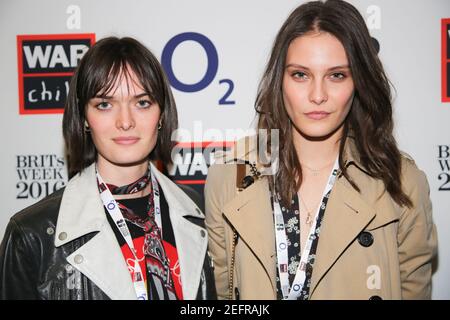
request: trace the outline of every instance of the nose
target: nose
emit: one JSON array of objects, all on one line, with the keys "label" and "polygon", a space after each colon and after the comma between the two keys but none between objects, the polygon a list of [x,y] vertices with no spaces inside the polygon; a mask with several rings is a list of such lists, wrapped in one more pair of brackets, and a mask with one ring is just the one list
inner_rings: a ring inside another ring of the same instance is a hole
[{"label": "nose", "polygon": [[321,80],[322,79],[317,79],[312,85],[312,86],[309,97],[310,101],[318,105],[322,104],[328,100],[328,96],[326,90],[326,88],[324,84]]},{"label": "nose", "polygon": [[134,128],[135,124],[134,118],[130,109],[126,106],[122,106],[120,109],[119,113],[116,120],[116,127],[119,129],[126,130],[124,131],[131,129],[129,128]]}]

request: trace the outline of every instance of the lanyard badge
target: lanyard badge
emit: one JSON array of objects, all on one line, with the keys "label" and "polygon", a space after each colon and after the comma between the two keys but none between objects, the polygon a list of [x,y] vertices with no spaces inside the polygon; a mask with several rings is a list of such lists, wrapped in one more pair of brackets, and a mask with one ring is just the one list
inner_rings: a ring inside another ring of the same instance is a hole
[{"label": "lanyard badge", "polygon": [[289,278],[288,267],[289,263],[288,256],[287,238],[285,230],[285,224],[277,193],[275,192],[273,196],[273,209],[275,228],[277,256],[277,264],[283,298],[285,300],[295,300],[300,296],[306,279],[306,269],[307,261],[313,242],[314,235],[316,228],[318,216],[323,204],[325,196],[330,192],[334,184],[339,166],[338,158],[336,160],[329,177],[322,196],[322,203],[318,208],[314,217],[313,223],[310,229],[304,249],[301,255],[301,258],[291,287],[289,284]]},{"label": "lanyard badge", "polygon": [[[148,300],[148,296],[147,289],[137,255],[130,232],[118,204],[104,181],[96,169],[96,173],[99,185],[100,197],[107,211],[113,220],[123,238],[127,244],[134,257],[134,269],[132,281],[135,289],[138,300]],[[160,195],[157,181],[151,169],[151,179],[153,190],[153,196],[155,212],[155,220],[159,228],[162,230],[160,206]]]}]

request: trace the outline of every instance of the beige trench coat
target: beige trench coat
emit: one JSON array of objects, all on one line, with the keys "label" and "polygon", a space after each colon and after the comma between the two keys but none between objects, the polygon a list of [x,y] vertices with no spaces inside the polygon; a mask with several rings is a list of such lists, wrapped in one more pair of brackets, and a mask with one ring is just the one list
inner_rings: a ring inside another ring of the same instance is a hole
[{"label": "beige trench coat", "polygon": [[[384,183],[365,174],[355,156],[353,144],[348,142],[345,149],[345,165],[351,177],[361,190],[357,192],[343,176],[339,176],[332,190],[322,224],[311,281],[310,299],[367,299],[379,297],[383,299],[429,299],[431,295],[431,262],[437,251],[437,239],[435,226],[433,222],[428,182],[424,173],[417,168],[413,160],[406,155],[402,156],[402,183],[404,190],[413,202],[411,209],[398,206],[384,189]],[[233,286],[233,299],[238,291],[239,299],[276,299],[276,265],[275,236],[267,177],[260,178],[242,192],[236,189],[236,164],[213,164],[209,169],[205,190],[206,224],[209,234],[210,252],[214,261],[217,291],[219,299],[227,299],[228,293],[233,228],[238,233],[239,239],[235,248],[235,260]],[[255,152],[242,147],[244,139],[232,150],[233,158],[247,159]],[[373,243],[368,247],[360,244],[359,236],[362,231],[369,232],[373,237]]]}]

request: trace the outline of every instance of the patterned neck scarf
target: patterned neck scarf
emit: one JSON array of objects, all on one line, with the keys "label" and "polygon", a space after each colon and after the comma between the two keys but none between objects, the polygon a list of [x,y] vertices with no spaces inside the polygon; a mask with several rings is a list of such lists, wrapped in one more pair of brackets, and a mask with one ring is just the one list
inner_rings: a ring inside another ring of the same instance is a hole
[{"label": "patterned neck scarf", "polygon": [[143,229],[144,233],[144,243],[143,252],[146,258],[147,273],[149,277],[148,281],[152,281],[161,285],[168,291],[165,296],[172,300],[176,299],[175,289],[170,269],[170,264],[162,242],[162,233],[155,220],[154,196],[151,181],[151,172],[149,167],[145,175],[134,182],[130,184],[122,186],[117,186],[110,184],[106,184],[113,195],[133,194],[143,190],[148,186],[152,187],[148,196],[147,217],[143,218],[137,215],[130,209],[118,202],[119,207],[125,220]]},{"label": "patterned neck scarf", "polygon": [[145,175],[140,178],[134,182],[130,184],[122,186],[118,186],[110,184],[107,184],[108,187],[110,191],[113,195],[120,195],[131,194],[136,193],[146,188],[149,183],[151,179],[151,176],[150,167],[149,167]]}]

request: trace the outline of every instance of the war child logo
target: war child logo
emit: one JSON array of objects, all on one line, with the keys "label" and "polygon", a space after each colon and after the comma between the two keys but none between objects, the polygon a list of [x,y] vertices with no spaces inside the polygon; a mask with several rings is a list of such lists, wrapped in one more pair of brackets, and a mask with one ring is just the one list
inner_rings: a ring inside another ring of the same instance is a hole
[{"label": "war child logo", "polygon": [[69,34],[47,35],[17,35],[19,97],[19,114],[39,114],[62,113],[69,88],[70,79],[80,59],[95,42],[95,34],[92,33],[88,34]]}]

